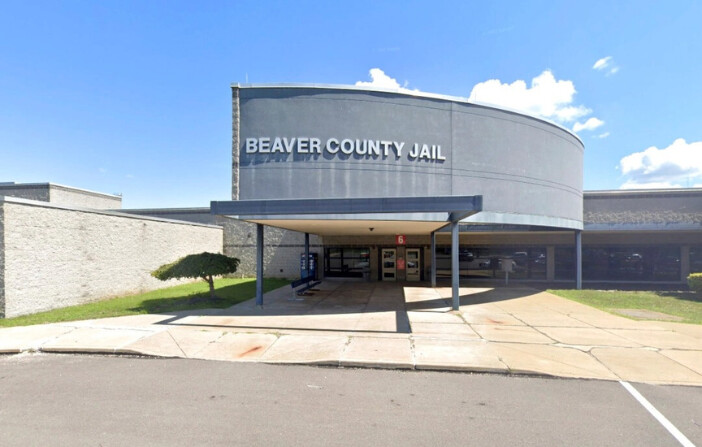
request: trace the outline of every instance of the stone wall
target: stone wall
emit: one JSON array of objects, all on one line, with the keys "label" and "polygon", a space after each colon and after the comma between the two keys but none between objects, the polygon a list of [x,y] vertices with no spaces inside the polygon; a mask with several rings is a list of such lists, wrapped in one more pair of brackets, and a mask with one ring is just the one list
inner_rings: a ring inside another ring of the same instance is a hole
[{"label": "stone wall", "polygon": [[56,205],[83,208],[112,210],[121,208],[122,197],[115,195],[102,193],[51,183],[0,183],[0,196],[7,196],[53,203]]},{"label": "stone wall", "polygon": [[5,251],[4,246],[5,235],[4,228],[4,203],[0,198],[0,318],[5,318],[5,283],[4,278],[5,268],[4,255]]},{"label": "stone wall", "polygon": [[40,201],[49,202],[50,200],[49,183],[41,184],[26,184],[2,183],[0,186],[0,196],[8,196]]},{"label": "stone wall", "polygon": [[692,188],[688,189],[654,190],[633,190],[597,191],[584,192],[584,219],[586,224],[600,224],[629,225],[633,224],[655,226],[670,227],[676,224],[688,224],[692,229],[697,228],[702,229],[702,188]]},{"label": "stone wall", "polygon": [[9,317],[98,300],[113,296],[141,292],[176,284],[176,281],[162,282],[150,277],[150,272],[165,263],[170,262],[190,253],[222,251],[222,228],[190,223],[169,222],[153,218],[101,211],[89,211],[57,206],[46,203],[5,197],[0,199],[1,220],[0,251],[4,256],[4,262],[0,266],[0,290],[4,290],[4,316]]},{"label": "stone wall", "polygon": [[[266,226],[264,230],[264,277],[293,278],[300,278],[300,256],[304,251],[304,233],[295,232],[274,227]],[[220,221],[224,227],[224,254],[239,258],[241,262],[237,276],[252,277],[256,275],[256,224],[220,217]],[[321,238],[310,234],[310,253],[318,253],[319,264],[323,263],[323,247]],[[319,265],[318,271],[321,278],[323,271],[322,265]]]},{"label": "stone wall", "polygon": [[62,186],[63,185],[50,184],[50,202],[57,205],[95,209],[104,209],[109,210],[120,209],[122,200],[120,196],[95,192]]}]

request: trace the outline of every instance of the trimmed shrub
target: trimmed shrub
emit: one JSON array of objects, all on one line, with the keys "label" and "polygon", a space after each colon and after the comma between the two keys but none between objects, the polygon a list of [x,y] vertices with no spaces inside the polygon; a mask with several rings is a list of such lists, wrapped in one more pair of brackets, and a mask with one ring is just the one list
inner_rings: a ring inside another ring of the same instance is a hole
[{"label": "trimmed shrub", "polygon": [[702,273],[691,273],[687,279],[690,290],[694,291],[699,294],[702,294]]},{"label": "trimmed shrub", "polygon": [[213,277],[236,272],[239,263],[239,259],[226,256],[222,254],[215,253],[203,252],[204,253],[188,255],[172,263],[163,265],[151,273],[152,276],[160,280],[188,278],[200,278],[209,283],[210,298],[215,298]]}]

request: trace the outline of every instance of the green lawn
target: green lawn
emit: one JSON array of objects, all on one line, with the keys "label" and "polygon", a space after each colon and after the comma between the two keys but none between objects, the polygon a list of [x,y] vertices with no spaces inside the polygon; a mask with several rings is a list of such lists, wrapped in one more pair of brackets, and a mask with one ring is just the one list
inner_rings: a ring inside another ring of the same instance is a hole
[{"label": "green lawn", "polygon": [[[255,279],[250,278],[240,279],[223,278],[215,280],[216,293],[219,299],[211,300],[209,296],[209,289],[206,282],[191,283],[157,290],[141,294],[119,297],[107,300],[63,308],[14,318],[0,319],[0,327],[21,326],[49,323],[142,314],[158,313],[205,308],[225,308],[255,297]],[[287,279],[264,279],[264,288],[265,292],[281,287],[290,283]]]},{"label": "green lawn", "polygon": [[548,290],[548,292],[621,316],[612,309],[640,309],[654,311],[684,318],[683,323],[702,324],[702,297],[692,292],[635,291],[599,290]]}]

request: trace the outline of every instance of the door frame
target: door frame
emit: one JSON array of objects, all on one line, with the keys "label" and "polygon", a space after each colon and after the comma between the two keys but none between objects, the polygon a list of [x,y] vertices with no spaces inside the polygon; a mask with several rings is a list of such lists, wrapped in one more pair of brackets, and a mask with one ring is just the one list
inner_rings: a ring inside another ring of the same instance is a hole
[{"label": "door frame", "polygon": [[[397,247],[391,248],[380,248],[379,252],[380,260],[379,266],[380,268],[380,281],[397,281]],[[386,279],[385,274],[385,267],[384,254],[389,251],[392,251],[394,255],[393,258],[394,265],[393,274],[393,279]]]},{"label": "door frame", "polygon": [[[405,249],[405,279],[408,281],[422,281],[422,254],[423,250],[419,247],[415,247],[409,248],[409,247]],[[416,279],[410,279],[408,271],[409,271],[409,259],[408,254],[410,251],[414,251],[417,253],[417,257],[416,261],[418,262]]]}]

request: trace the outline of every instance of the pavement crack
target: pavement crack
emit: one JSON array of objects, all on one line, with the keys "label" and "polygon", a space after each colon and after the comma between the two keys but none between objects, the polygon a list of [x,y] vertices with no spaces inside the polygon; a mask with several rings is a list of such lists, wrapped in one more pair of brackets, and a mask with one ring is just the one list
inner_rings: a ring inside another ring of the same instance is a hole
[{"label": "pavement crack", "polygon": [[181,352],[185,358],[188,358],[188,356],[182,348],[178,342],[168,330],[167,332],[169,336],[170,337]]},{"label": "pavement crack", "polygon": [[273,346],[273,345],[277,343],[279,339],[280,341],[281,335],[278,333],[267,333],[267,334],[275,336],[275,340],[266,347],[260,355],[259,358],[263,358],[269,349],[270,350]]}]

